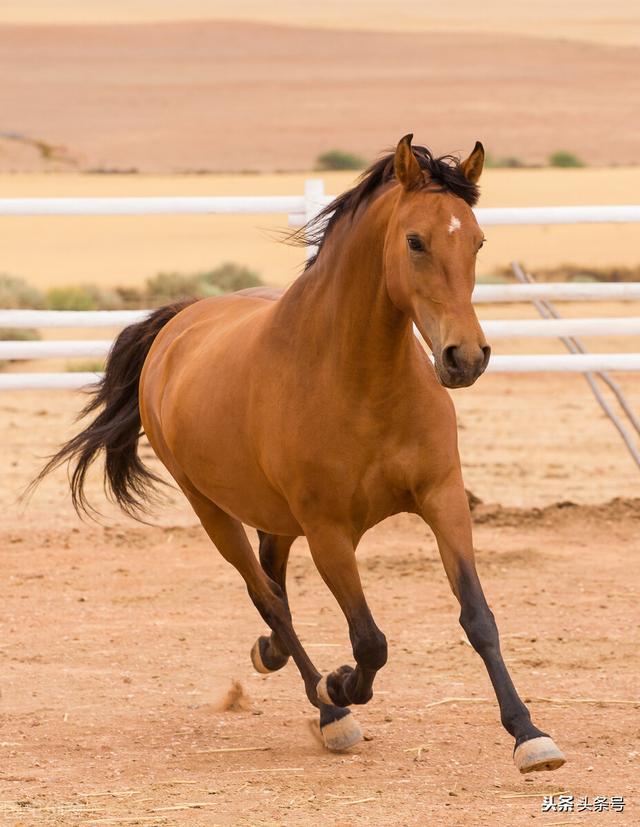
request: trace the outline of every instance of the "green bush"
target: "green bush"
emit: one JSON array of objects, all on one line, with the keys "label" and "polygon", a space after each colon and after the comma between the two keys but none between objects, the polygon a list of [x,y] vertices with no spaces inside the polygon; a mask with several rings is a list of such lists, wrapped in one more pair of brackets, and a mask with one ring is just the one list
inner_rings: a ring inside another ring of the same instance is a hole
[{"label": "green bush", "polygon": [[42,293],[36,288],[30,285],[22,278],[14,277],[4,274],[0,274],[0,307],[7,309],[15,309],[26,308],[39,309],[44,306],[44,298]]},{"label": "green bush", "polygon": [[230,263],[226,263],[213,270],[188,274],[176,272],[160,273],[147,280],[145,296],[149,304],[161,304],[190,297],[197,298],[204,298],[251,287],[260,286],[263,282],[255,272],[245,267]]},{"label": "green bush", "polygon": [[488,153],[485,155],[485,159],[484,163],[486,168],[522,168],[526,167],[526,163],[521,159],[514,156],[495,157]]},{"label": "green bush", "polygon": [[94,295],[83,287],[72,287],[63,287],[53,288],[48,291],[46,295],[46,304],[48,309],[57,310],[93,310],[97,308]]},{"label": "green bush", "polygon": [[136,287],[116,287],[114,290],[115,295],[123,308],[128,308],[135,309],[143,307],[145,304],[144,298],[142,290]]},{"label": "green bush", "polygon": [[41,339],[40,335],[37,330],[29,328],[0,328],[0,341],[36,341]]},{"label": "green bush", "polygon": [[522,168],[526,167],[525,162],[518,158],[514,156],[507,156],[507,157],[499,159],[499,166],[506,168]]},{"label": "green bush", "polygon": [[321,170],[359,170],[366,167],[367,163],[362,157],[352,153],[336,149],[332,149],[318,156],[316,162],[316,169]]},{"label": "green bush", "polygon": [[32,287],[23,279],[0,274],[0,307],[9,309],[22,308],[81,311],[86,310],[115,310],[125,308],[137,308],[161,305],[184,298],[204,298],[262,285],[263,281],[255,271],[243,266],[228,262],[214,269],[192,273],[164,272],[149,278],[142,289],[135,287],[118,287],[111,289],[103,289],[93,284],[50,288],[45,295]]},{"label": "green bush", "polygon": [[124,302],[116,290],[103,290],[95,285],[87,285],[52,288],[47,292],[45,300],[47,309],[56,310],[72,310],[76,311],[102,309],[110,310],[123,308]]},{"label": "green bush", "polygon": [[66,368],[66,372],[94,372],[98,373],[104,371],[105,365],[104,360],[84,360],[86,361],[68,362]]},{"label": "green bush", "polygon": [[583,161],[576,155],[566,150],[558,150],[550,155],[548,159],[549,165],[553,167],[566,168],[571,168],[584,167],[585,165]]},{"label": "green bush", "polygon": [[261,286],[264,283],[257,273],[246,267],[229,262],[221,265],[213,270],[202,272],[199,277],[200,283],[204,285],[210,285],[218,289],[223,292],[231,292],[248,288]]},{"label": "green bush", "polygon": [[195,276],[176,272],[161,272],[147,280],[143,295],[149,305],[159,305],[189,297],[195,297],[197,288],[197,280]]}]

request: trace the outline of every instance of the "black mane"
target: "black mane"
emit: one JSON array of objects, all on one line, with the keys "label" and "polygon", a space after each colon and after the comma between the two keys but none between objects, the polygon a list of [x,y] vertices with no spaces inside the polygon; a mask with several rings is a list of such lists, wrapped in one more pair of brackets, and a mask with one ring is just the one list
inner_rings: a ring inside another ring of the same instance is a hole
[{"label": "black mane", "polygon": [[[394,164],[395,152],[391,152],[372,164],[360,177],[354,186],[339,196],[322,210],[318,215],[290,237],[290,241],[301,246],[312,245],[317,246],[318,253],[306,263],[306,270],[313,264],[326,238],[337,221],[344,216],[353,215],[361,204],[369,199],[377,189],[395,178]],[[412,150],[420,166],[427,174],[424,180],[424,188],[436,192],[450,192],[473,207],[479,198],[479,188],[464,176],[458,157],[450,155],[434,157],[428,148],[420,146],[413,146]]]}]

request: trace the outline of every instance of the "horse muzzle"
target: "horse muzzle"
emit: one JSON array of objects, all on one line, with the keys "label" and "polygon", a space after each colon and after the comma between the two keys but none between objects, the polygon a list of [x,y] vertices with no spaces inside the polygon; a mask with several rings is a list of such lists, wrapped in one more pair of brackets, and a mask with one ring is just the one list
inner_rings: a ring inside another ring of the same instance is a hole
[{"label": "horse muzzle", "polygon": [[435,361],[436,372],[439,380],[442,385],[449,388],[459,388],[471,386],[486,369],[490,358],[491,350],[490,346],[486,345],[472,349],[453,345],[449,345],[441,351],[440,358]]}]

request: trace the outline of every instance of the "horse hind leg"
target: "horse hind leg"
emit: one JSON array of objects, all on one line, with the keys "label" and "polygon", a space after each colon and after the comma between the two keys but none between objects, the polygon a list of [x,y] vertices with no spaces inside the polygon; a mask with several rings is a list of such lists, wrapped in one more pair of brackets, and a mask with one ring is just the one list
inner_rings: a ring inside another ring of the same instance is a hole
[{"label": "horse hind leg", "polygon": [[[261,566],[268,577],[278,584],[288,605],[286,590],[286,575],[287,565],[290,549],[295,537],[278,536],[259,531],[259,554]],[[273,630],[269,636],[259,636],[252,648],[250,655],[255,670],[260,673],[267,674],[283,668],[288,662],[290,655],[278,634]]]},{"label": "horse hind leg", "polygon": [[[319,731],[320,738],[326,747],[332,751],[343,751],[361,740],[362,734],[353,716],[348,709],[335,705],[328,696],[325,701],[318,699],[319,717],[319,725],[315,724],[314,732]],[[260,562],[264,571],[281,589],[286,601],[286,574],[290,548],[296,537],[273,535],[258,531],[260,543],[259,550]],[[288,661],[290,654],[277,632],[272,631],[270,636],[260,636],[251,650],[251,660],[256,671],[263,673],[273,672],[283,667]]]}]

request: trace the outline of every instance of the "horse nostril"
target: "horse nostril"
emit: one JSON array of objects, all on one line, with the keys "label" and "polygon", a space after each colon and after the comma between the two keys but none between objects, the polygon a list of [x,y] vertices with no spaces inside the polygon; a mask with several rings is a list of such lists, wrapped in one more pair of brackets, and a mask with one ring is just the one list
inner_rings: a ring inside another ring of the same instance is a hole
[{"label": "horse nostril", "polygon": [[491,351],[491,346],[485,345],[482,349],[483,354],[482,369],[483,372],[486,368],[490,359]]},{"label": "horse nostril", "polygon": [[456,372],[460,370],[460,366],[457,357],[458,348],[452,345],[445,348],[442,353],[442,359],[445,366],[449,371],[454,371]]}]

